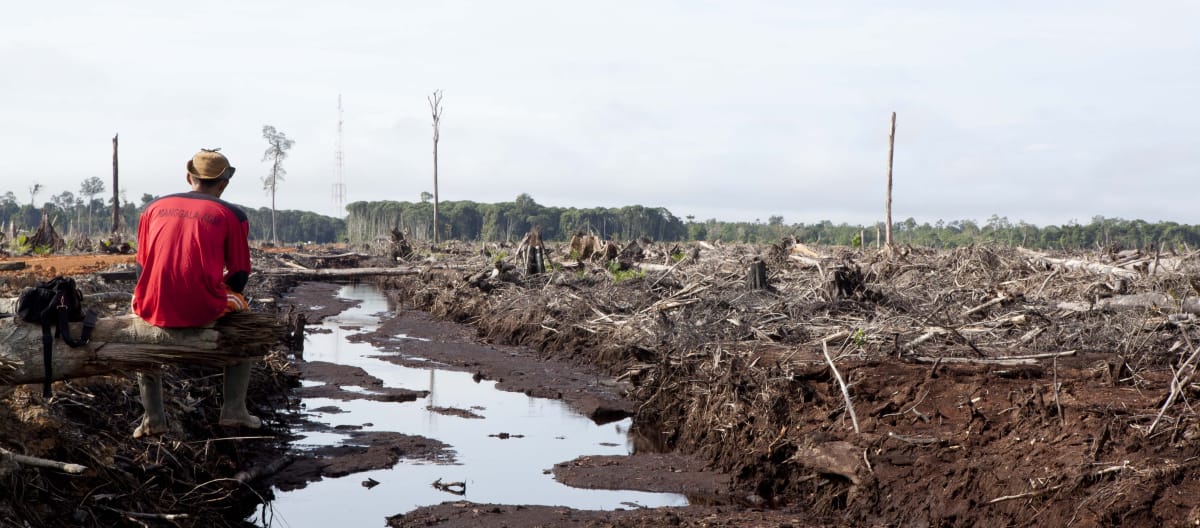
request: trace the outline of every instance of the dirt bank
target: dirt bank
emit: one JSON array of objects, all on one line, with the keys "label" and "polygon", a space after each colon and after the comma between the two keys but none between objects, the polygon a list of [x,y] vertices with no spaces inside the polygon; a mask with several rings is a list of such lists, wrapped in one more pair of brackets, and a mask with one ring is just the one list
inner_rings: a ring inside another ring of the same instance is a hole
[{"label": "dirt bank", "polygon": [[[475,274],[432,270],[419,277],[389,279],[401,302],[450,320],[470,322],[487,343],[531,346],[544,357],[590,365],[632,385],[628,395],[639,402],[634,426],[653,449],[693,454],[735,477],[729,494],[769,508],[767,526],[799,515],[806,525],[1185,525],[1200,520],[1194,499],[1200,491],[1200,426],[1181,401],[1200,395],[1200,387],[1185,381],[1167,408],[1174,370],[1190,382],[1198,333],[1186,308],[1196,267],[1190,257],[1163,258],[1162,268],[1124,266],[1117,255],[1067,256],[1061,260],[999,248],[977,248],[952,252],[838,253],[797,258],[793,247],[707,247],[697,259],[650,245],[647,252],[665,259],[649,273],[622,277],[593,264],[536,277],[502,276],[480,282]],[[529,510],[444,506],[421,509],[394,521],[400,525],[470,526],[469,514],[517,526]],[[746,267],[756,255],[771,264],[770,289],[746,290]],[[592,518],[600,526],[650,526],[663,520],[654,514]],[[1183,304],[1127,307],[1120,303],[1160,292]],[[675,513],[686,526],[705,523],[686,509]],[[838,377],[844,380],[854,406],[847,407]],[[1075,260],[1098,265],[1070,267]]]}]

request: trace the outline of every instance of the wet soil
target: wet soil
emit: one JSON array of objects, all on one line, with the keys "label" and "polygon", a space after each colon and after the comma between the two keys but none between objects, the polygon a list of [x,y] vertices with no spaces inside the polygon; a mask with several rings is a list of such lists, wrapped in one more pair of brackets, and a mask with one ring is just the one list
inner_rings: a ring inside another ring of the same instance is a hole
[{"label": "wet soil", "polygon": [[[321,385],[303,386],[294,390],[292,395],[301,398],[331,398],[346,401],[358,399],[385,402],[402,402],[413,401],[426,396],[428,391],[402,389],[383,386],[383,381],[371,375],[362,368],[319,361],[305,361],[299,363],[300,376],[303,380],[311,382],[321,382]],[[344,390],[348,386],[358,387],[369,392],[363,392]]]},{"label": "wet soil", "polygon": [[697,458],[674,453],[640,453],[635,456],[585,456],[557,464],[553,468],[554,477],[559,481],[571,486],[596,489],[626,489],[642,491],[679,493],[688,496],[690,502],[728,502],[729,476],[708,470]]},{"label": "wet soil", "polygon": [[[540,358],[536,352],[519,347],[483,344],[473,337],[473,329],[437,319],[424,312],[405,311],[383,320],[376,331],[349,336],[351,340],[369,341],[383,353],[378,358],[406,366],[429,369],[432,361],[438,368],[475,373],[476,379],[496,380],[498,389],[519,392],[535,397],[559,399],[601,424],[628,417],[637,408],[634,402],[624,397],[609,375],[584,365]],[[625,457],[590,457],[567,462],[554,470],[556,478],[574,487],[685,493],[720,501],[728,478],[708,469],[696,458],[680,455],[640,455]],[[343,446],[293,454],[297,460],[267,481],[287,491],[322,478],[393,466],[399,458],[435,458],[443,462],[453,459],[445,450],[454,448],[428,438],[389,433],[370,437],[375,443],[363,448],[352,438]],[[293,390],[294,397],[320,397],[344,400],[408,401],[424,396],[426,392],[382,387],[382,381],[358,367],[301,361],[298,366],[304,381],[325,383]],[[354,304],[344,301],[330,302],[339,287],[324,283],[300,283],[282,301],[300,313],[308,313],[309,307],[317,307],[309,321],[331,316]],[[301,419],[291,425],[299,432],[323,432],[332,430],[323,424]],[[463,417],[479,417],[469,410],[444,408],[433,411]],[[371,392],[347,391],[344,386],[360,387]]]},{"label": "wet soil", "polygon": [[531,397],[561,400],[573,409],[601,424],[619,420],[631,416],[636,410],[636,402],[626,397],[628,385],[614,381],[612,376],[594,366],[547,358],[528,348],[482,343],[475,336],[475,329],[438,319],[426,312],[406,310],[387,320],[374,332],[352,336],[351,340],[367,340],[380,350],[397,354],[379,358],[399,365],[419,368],[428,366],[427,360],[435,361],[440,368],[472,372],[477,379],[495,380],[497,389],[523,393]]},{"label": "wet soil", "polygon": [[[324,446],[291,455],[293,461],[282,471],[265,479],[265,483],[286,491],[300,488],[324,478],[335,478],[366,471],[391,467],[401,460],[423,460],[445,462],[453,460],[452,454],[448,451],[449,446],[433,439],[384,431],[356,431],[348,433],[349,437],[337,446]],[[334,430],[308,421],[305,430],[325,432]],[[337,429],[342,433],[346,433],[345,429]]]}]

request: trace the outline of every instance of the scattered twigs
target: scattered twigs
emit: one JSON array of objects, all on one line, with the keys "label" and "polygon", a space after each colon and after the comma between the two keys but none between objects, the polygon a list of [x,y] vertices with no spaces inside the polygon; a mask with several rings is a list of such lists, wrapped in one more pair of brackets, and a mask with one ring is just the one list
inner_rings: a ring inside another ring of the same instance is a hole
[{"label": "scattered twigs", "polygon": [[855,433],[859,433],[860,430],[855,411],[846,385],[842,377],[836,367],[828,351],[827,341],[823,340],[821,344],[824,357],[840,387],[842,393],[844,397],[847,409],[850,415]]},{"label": "scattered twigs", "polygon": [[[1151,435],[1167,410],[1174,402],[1181,392],[1183,388],[1187,386],[1195,375],[1197,368],[1196,361],[1200,356],[1200,347],[1197,347],[1182,365],[1177,370],[1173,369],[1173,373],[1170,391],[1166,400],[1155,419],[1146,431],[1146,436]],[[1181,382],[1180,374],[1191,367],[1185,378]]]},{"label": "scattered twigs", "polygon": [[78,464],[68,463],[47,459],[17,454],[0,447],[0,458],[7,459],[25,466],[54,469],[73,474],[80,474],[87,470],[86,467]]},{"label": "scattered twigs", "polygon": [[[1018,494],[1002,496],[987,501],[987,504],[993,504],[1007,501],[1027,498],[1036,496],[1061,489],[1068,484],[1065,482],[1059,484]],[[1110,474],[1132,469],[1127,461],[1119,465],[1113,466],[1089,473],[1093,477],[1101,477]]]}]

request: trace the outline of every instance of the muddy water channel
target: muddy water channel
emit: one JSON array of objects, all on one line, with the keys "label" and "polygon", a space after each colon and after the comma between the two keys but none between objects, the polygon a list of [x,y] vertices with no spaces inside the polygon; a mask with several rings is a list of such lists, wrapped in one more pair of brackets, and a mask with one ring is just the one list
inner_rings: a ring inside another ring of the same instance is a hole
[{"label": "muddy water channel", "polygon": [[[302,400],[307,420],[328,426],[306,433],[292,444],[298,450],[312,450],[335,445],[354,445],[358,434],[387,431],[436,440],[449,446],[434,456],[401,459],[394,467],[323,479],[291,491],[276,490],[276,498],[261,516],[271,526],[382,526],[386,516],[410,511],[420,506],[460,500],[482,503],[564,506],[581,509],[607,509],[685,505],[688,499],[677,494],[581,489],[559,484],[549,472],[554,465],[584,455],[627,455],[633,449],[628,435],[629,419],[600,426],[557,401],[497,390],[493,381],[474,379],[471,373],[439,369],[432,361],[429,368],[410,368],[379,359],[387,354],[360,337],[376,330],[383,319],[394,317],[382,292],[372,285],[342,286],[337,296],[358,304],[309,328],[303,359],[361,368],[383,384],[339,386],[354,396],[307,397]],[[397,388],[418,392],[414,401],[374,401],[360,397],[379,396]],[[410,340],[408,351],[419,351],[421,339],[400,334],[386,337],[392,341]],[[436,488],[434,482],[464,484],[451,490],[466,492],[460,495]],[[320,386],[322,382],[304,381],[305,388]],[[411,353],[405,363],[414,364]]]}]

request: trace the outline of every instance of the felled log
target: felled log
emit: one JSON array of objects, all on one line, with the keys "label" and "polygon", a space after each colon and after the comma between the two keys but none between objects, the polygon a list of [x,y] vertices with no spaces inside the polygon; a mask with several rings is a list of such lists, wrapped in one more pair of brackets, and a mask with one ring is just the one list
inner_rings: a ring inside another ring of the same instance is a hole
[{"label": "felled log", "polygon": [[[181,363],[219,367],[230,365],[267,353],[286,333],[285,325],[273,315],[253,312],[241,312],[227,315],[208,327],[168,329],[150,325],[134,315],[105,318],[98,321],[88,345],[77,348],[68,347],[61,339],[55,339],[52,357],[53,381],[122,372],[157,368],[166,363]],[[0,382],[11,385],[44,382],[44,371],[42,357],[42,326],[10,318],[0,319],[0,368]],[[71,323],[71,334],[77,336],[81,331],[82,323]]]},{"label": "felled log", "polygon": [[1174,299],[1163,293],[1153,292],[1125,295],[1099,299],[1095,303],[1073,302],[1062,302],[1057,305],[1058,309],[1080,312],[1108,309],[1114,310],[1131,309],[1148,309],[1171,313],[1182,312],[1200,315],[1200,297],[1187,297],[1181,300]]},{"label": "felled log", "polygon": [[342,269],[354,268],[359,266],[360,261],[371,258],[372,256],[364,253],[354,252],[348,252],[332,255],[315,255],[295,253],[296,254],[290,254],[284,253],[279,256],[295,261],[306,268],[315,269],[344,268]]},{"label": "felled log", "polygon": [[334,279],[345,278],[353,278],[375,276],[392,276],[417,275],[421,273],[423,268],[415,266],[405,266],[407,267],[383,268],[356,268],[334,269],[310,269],[276,268],[256,270],[256,273],[269,276],[293,276],[303,278],[330,278]]},{"label": "felled log", "polygon": [[1021,248],[1017,249],[1032,262],[1047,268],[1054,268],[1070,270],[1079,270],[1097,274],[1104,274],[1131,279],[1136,279],[1141,276],[1138,272],[1097,262],[1076,259],[1058,258],[1050,257],[1044,254]]}]

